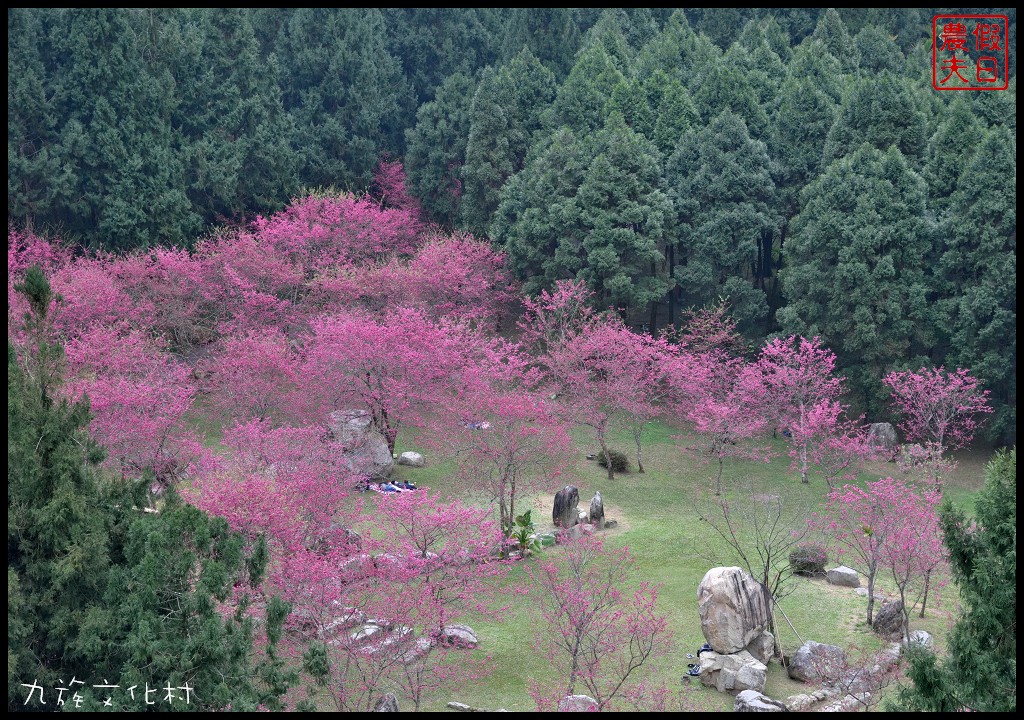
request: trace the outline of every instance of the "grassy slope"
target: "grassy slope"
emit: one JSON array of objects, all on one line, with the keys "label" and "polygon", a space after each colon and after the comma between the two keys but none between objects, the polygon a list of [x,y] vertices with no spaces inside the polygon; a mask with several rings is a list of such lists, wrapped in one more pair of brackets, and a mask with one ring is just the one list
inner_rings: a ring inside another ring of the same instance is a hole
[{"label": "grassy slope", "polygon": [[[576,433],[579,458],[563,481],[579,486],[582,507],[600,489],[605,503],[607,517],[619,520],[620,526],[605,535],[610,546],[628,545],[637,562],[633,579],[662,583],[661,606],[675,635],[672,654],[653,668],[643,670],[645,680],[661,679],[675,689],[687,666],[686,652],[693,652],[704,642],[697,613],[696,588],[710,566],[737,564],[737,559],[706,524],[697,519],[692,502],[693,490],[707,486],[712,468],[680,452],[673,436],[678,431],[659,423],[648,426],[644,454],[647,473],[623,475],[609,483],[604,470],[584,457],[595,444],[584,432]],[[479,652],[491,655],[497,670],[483,682],[431,700],[424,709],[440,709],[451,699],[482,707],[532,711],[533,705],[526,691],[529,678],[550,676],[551,669],[532,644],[540,620],[533,600],[517,600],[513,609],[501,623],[478,621],[473,624],[483,640]],[[878,640],[863,628],[866,601],[852,591],[832,587],[820,581],[797,579],[792,594],[781,603],[796,632],[780,617],[782,646],[788,651],[797,649],[801,638],[844,645],[878,646]],[[805,486],[789,471],[785,445],[777,441],[773,447],[780,455],[769,464],[746,461],[730,461],[725,470],[726,482],[754,478],[763,491],[781,494],[792,517],[800,521],[823,504],[826,487],[820,477]],[[973,511],[973,497],[983,482],[981,470],[985,457],[964,455],[957,475],[947,484],[947,496]],[[465,497],[465,491],[455,482],[452,462],[434,462],[424,469],[399,468],[399,474],[451,497]],[[802,690],[777,664],[771,664],[766,693],[781,698]],[[925,620],[913,619],[912,626],[933,632],[941,650],[947,626],[945,609],[930,610]],[[709,709],[731,710],[732,699],[707,690],[699,696]],[[551,496],[535,498],[535,517],[550,525]],[[863,482],[894,471],[894,465],[879,465],[861,476]],[[627,452],[634,446],[626,434],[613,438],[612,446]],[[529,582],[521,567],[511,574],[509,583],[523,586]],[[411,437],[407,442],[397,450],[416,449]]]}]

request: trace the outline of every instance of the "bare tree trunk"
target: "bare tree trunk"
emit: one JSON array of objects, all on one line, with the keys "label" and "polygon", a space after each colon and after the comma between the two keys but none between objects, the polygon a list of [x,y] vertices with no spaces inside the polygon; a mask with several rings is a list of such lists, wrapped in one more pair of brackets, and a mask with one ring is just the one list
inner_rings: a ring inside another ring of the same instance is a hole
[{"label": "bare tree trunk", "polygon": [[605,459],[606,461],[608,480],[614,480],[613,462],[608,449],[605,437],[605,432],[603,428],[599,428],[597,431],[597,437]]},{"label": "bare tree trunk", "polygon": [[636,445],[636,456],[638,468],[638,473],[643,474],[645,471],[642,462],[642,453],[641,438],[643,427],[642,421],[638,421],[634,428],[634,437]]},{"label": "bare tree trunk", "polygon": [[925,616],[926,605],[928,597],[930,586],[930,581],[931,571],[927,571],[925,577],[925,581],[924,592],[921,609],[919,615],[920,618],[924,618]]}]

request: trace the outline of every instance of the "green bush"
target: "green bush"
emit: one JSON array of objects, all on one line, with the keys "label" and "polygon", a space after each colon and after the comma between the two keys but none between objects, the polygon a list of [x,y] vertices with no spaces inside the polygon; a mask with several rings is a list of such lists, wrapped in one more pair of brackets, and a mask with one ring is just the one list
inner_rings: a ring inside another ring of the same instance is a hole
[{"label": "green bush", "polygon": [[[629,464],[627,456],[623,453],[611,449],[608,453],[611,459],[612,467],[613,472],[625,473],[629,473]],[[608,467],[608,462],[603,451],[597,455],[597,462],[602,467]]]},{"label": "green bush", "polygon": [[790,566],[795,574],[813,576],[824,575],[827,561],[827,554],[824,547],[816,543],[804,543],[797,546],[789,555]]}]

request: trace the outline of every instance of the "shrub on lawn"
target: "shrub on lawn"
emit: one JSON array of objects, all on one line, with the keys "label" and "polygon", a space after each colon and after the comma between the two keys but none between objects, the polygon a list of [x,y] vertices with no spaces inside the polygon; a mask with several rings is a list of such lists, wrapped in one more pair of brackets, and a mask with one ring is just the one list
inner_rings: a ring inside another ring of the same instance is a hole
[{"label": "shrub on lawn", "polygon": [[[623,453],[611,449],[608,454],[611,458],[612,468],[613,472],[625,473],[629,473],[629,464],[627,456]],[[608,467],[608,461],[603,451],[597,454],[597,462],[602,467]]]},{"label": "shrub on lawn", "polygon": [[792,550],[789,556],[790,565],[795,574],[810,576],[824,575],[827,561],[827,554],[824,547],[816,543],[802,543]]}]

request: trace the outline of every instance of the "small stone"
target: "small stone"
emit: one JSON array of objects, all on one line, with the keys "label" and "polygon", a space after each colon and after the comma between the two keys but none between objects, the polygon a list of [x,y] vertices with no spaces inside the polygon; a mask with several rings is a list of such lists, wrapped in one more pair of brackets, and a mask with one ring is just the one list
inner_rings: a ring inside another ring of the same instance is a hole
[{"label": "small stone", "polygon": [[904,640],[902,644],[906,647],[908,644],[917,645],[929,650],[933,649],[934,645],[934,639],[928,632],[921,630],[917,630],[910,633],[909,644],[907,640]]},{"label": "small stone", "polygon": [[452,645],[469,648],[475,648],[479,643],[477,635],[473,629],[466,625],[458,624],[446,625],[441,633],[439,640],[442,644]]},{"label": "small stone", "polygon": [[607,519],[604,524],[604,529],[610,529],[617,528],[618,524],[617,520],[611,519]]},{"label": "small stone", "polygon": [[452,710],[466,712],[473,710],[469,705],[455,701],[447,703],[447,707]]}]

